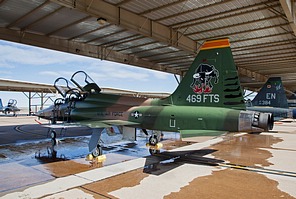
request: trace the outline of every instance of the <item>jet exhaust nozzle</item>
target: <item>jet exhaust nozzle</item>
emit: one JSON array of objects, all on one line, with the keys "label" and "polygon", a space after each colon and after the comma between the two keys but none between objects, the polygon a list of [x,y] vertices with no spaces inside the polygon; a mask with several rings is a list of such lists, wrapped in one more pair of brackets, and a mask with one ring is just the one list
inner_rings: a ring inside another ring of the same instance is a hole
[{"label": "jet exhaust nozzle", "polygon": [[268,131],[273,129],[274,121],[273,115],[270,113],[264,113],[252,111],[242,111],[240,112],[239,121],[239,131],[252,132],[257,132]]},{"label": "jet exhaust nozzle", "polygon": [[258,123],[257,127],[260,128],[264,129],[266,131],[272,130],[273,129],[274,119],[272,114],[270,113],[254,113],[256,114],[254,115],[259,114],[259,118],[257,115],[256,118],[258,118]]}]

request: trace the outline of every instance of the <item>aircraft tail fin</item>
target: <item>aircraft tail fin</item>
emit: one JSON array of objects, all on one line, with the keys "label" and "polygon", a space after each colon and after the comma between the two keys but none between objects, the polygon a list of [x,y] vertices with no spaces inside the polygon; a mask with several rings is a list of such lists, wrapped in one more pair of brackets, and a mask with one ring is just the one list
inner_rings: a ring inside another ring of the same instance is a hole
[{"label": "aircraft tail fin", "polygon": [[169,103],[174,105],[195,106],[209,106],[230,108],[245,109],[245,105],[236,66],[235,65],[230,47],[229,39],[218,39],[211,41],[207,41],[202,45],[198,54],[186,74],[173,94],[169,97],[170,101]]},{"label": "aircraft tail fin", "polygon": [[2,108],[3,107],[2,100],[0,97],[0,108]]},{"label": "aircraft tail fin", "polygon": [[252,105],[255,106],[268,106],[280,108],[288,108],[288,103],[284,88],[282,84],[281,77],[272,77],[267,80],[267,81],[263,86],[255,97],[252,101]]}]

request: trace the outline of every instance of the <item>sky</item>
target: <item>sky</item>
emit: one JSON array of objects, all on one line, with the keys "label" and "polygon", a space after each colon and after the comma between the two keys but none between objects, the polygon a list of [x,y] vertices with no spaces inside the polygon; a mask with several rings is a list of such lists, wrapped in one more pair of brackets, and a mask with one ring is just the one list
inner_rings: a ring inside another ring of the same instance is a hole
[{"label": "sky", "polygon": [[[85,71],[100,87],[108,87],[143,92],[162,92],[171,93],[174,91],[178,84],[173,74],[166,73],[118,63],[97,59],[56,51],[0,40],[0,78],[4,79],[24,81],[49,84],[53,84],[58,77],[64,77],[69,80],[74,72],[81,70]],[[9,92],[0,91],[0,98],[2,99],[3,105],[7,104],[8,100],[12,98],[17,100],[19,108],[28,106],[28,100],[23,93]]]}]

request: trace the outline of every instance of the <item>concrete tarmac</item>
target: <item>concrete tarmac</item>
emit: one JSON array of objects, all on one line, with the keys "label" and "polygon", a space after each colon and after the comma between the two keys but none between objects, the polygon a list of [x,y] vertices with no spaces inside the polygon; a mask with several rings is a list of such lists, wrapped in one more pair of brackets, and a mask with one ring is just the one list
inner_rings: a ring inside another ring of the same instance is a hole
[{"label": "concrete tarmac", "polygon": [[[59,156],[52,160],[46,150],[50,142],[46,137],[47,132],[29,124],[19,123],[19,118],[13,118],[10,125],[1,124],[0,131],[1,135],[6,141],[0,145],[0,174],[2,179],[0,183],[0,198],[7,198],[296,198],[296,122],[280,122],[276,124],[272,132],[257,134],[229,134],[214,138],[193,142],[181,142],[177,133],[166,134],[160,154],[150,156],[145,144],[148,138],[140,134],[136,142],[122,141],[118,143],[112,143],[105,145],[104,149],[107,159],[103,163],[88,161],[84,158],[87,153],[88,130],[77,132],[83,134],[69,137],[63,136],[58,147]],[[19,142],[19,137],[29,132],[34,141],[22,138]],[[20,125],[23,133],[16,131]],[[44,137],[34,137],[35,133]],[[7,139],[11,135],[14,139]]]}]

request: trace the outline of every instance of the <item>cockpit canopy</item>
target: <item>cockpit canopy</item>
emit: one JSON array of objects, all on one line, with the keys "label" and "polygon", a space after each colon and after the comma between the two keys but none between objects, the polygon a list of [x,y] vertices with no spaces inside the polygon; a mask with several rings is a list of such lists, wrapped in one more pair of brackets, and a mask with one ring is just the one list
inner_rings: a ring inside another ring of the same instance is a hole
[{"label": "cockpit canopy", "polygon": [[70,82],[66,79],[62,77],[58,78],[57,78],[54,83],[54,86],[60,94],[64,97],[66,97],[67,94],[69,90],[73,89],[74,88],[76,87]]},{"label": "cockpit canopy", "polygon": [[85,94],[90,93],[99,93],[101,90],[97,84],[83,71],[77,71],[77,72],[73,74],[70,80],[72,81],[69,81],[62,77],[56,79],[54,83],[54,86],[61,95],[66,99],[74,99],[72,98],[78,99],[82,99]]},{"label": "cockpit canopy", "polygon": [[16,106],[17,102],[15,99],[10,99],[8,102],[8,107],[12,107]]},{"label": "cockpit canopy", "polygon": [[83,91],[89,92],[92,93],[99,93],[101,90],[98,85],[94,82],[94,80],[83,71],[78,71],[72,75],[71,80],[73,83]]}]

